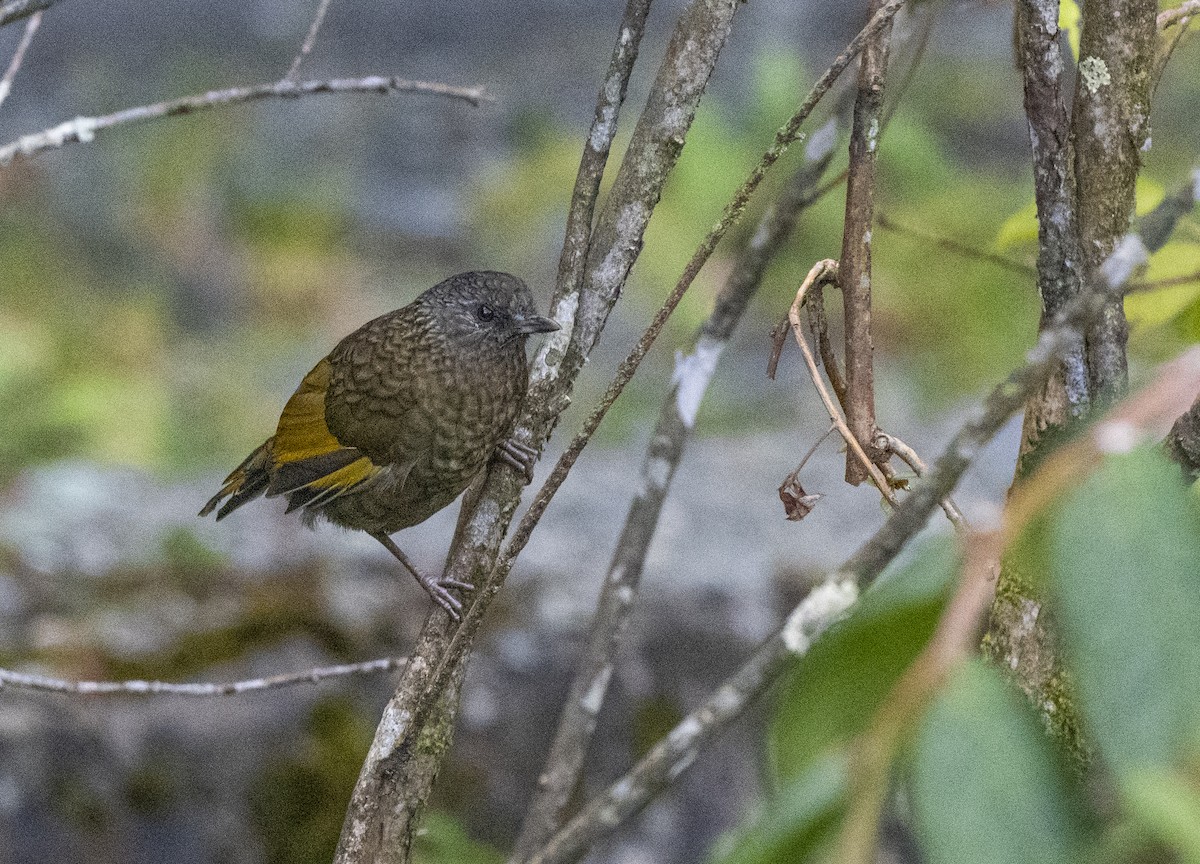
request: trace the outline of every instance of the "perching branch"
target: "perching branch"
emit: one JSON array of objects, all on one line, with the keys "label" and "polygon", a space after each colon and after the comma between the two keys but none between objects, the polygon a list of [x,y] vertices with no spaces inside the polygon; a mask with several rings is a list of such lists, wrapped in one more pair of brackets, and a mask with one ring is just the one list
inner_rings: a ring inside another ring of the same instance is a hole
[{"label": "perching branch", "polygon": [[615,655],[634,603],[645,561],[673,477],[694,424],[696,414],[720,356],[760,284],[768,264],[791,232],[801,211],[813,203],[818,182],[829,164],[836,139],[836,121],[832,120],[811,138],[806,149],[806,163],[795,173],[777,202],[766,212],[736,260],[690,353],[677,355],[675,375],[664,402],[642,466],[640,492],[634,497],[602,587],[596,615],[558,724],[557,730],[511,858],[520,863],[541,848],[560,826],[569,798],[577,785],[613,671]]},{"label": "perching branch", "polygon": [[[537,356],[519,430],[525,443],[545,440],[565,405],[576,370],[563,367],[567,344],[572,337],[586,275],[594,209],[621,108],[645,28],[650,0],[628,0],[585,144],[569,210],[566,231],[551,311],[563,329],[547,338]],[[434,781],[442,752],[435,747],[401,749],[401,738],[413,725],[413,712],[450,640],[449,619],[436,611],[428,617],[410,663],[385,710],[352,796],[335,859],[340,864],[374,860],[386,850],[393,860],[405,861],[420,808]],[[522,483],[509,471],[491,472],[482,487],[463,503],[447,567],[480,583],[489,570],[520,495]],[[438,716],[443,730],[451,729],[458,688],[451,686]],[[420,775],[410,784],[415,795],[403,800],[400,771]],[[658,196],[654,194],[648,205],[647,216]],[[640,243],[640,233],[629,239]]]},{"label": "perching branch", "polygon": [[207,109],[265,99],[288,99],[321,94],[370,93],[402,93],[431,95],[464,101],[476,106],[490,99],[481,87],[458,87],[437,82],[415,81],[392,76],[369,76],[361,78],[319,80],[296,82],[286,81],[217,90],[153,104],[128,108],[111,114],[93,117],[82,116],[37,133],[26,135],[0,148],[0,167],[9,164],[18,156],[23,157],[76,142],[87,143],[92,141],[97,133],[118,126],[188,114]]},{"label": "perching branch", "polygon": [[171,695],[193,697],[211,697],[243,694],[304,684],[315,684],[335,678],[390,672],[403,666],[408,661],[404,656],[314,668],[305,671],[231,682],[216,683],[204,682],[180,683],[140,680],[118,681],[70,681],[0,669],[0,690],[7,688],[88,696],[101,695]]},{"label": "perching branch", "polygon": [[[875,416],[871,314],[871,231],[874,220],[875,161],[883,113],[883,99],[891,37],[890,23],[880,29],[865,46],[860,63],[857,98],[851,134],[842,249],[839,261],[839,284],[843,297],[845,338],[846,401],[847,423],[860,447],[872,463],[883,457],[874,450]],[[847,482],[857,485],[871,475],[848,449],[845,475]],[[884,5],[882,0],[870,0],[867,11],[872,15]]]},{"label": "perching branch", "polygon": [[6,100],[11,91],[14,80],[24,60],[25,55],[41,23],[42,15],[40,11],[33,14],[28,20],[20,41],[3,76],[0,80],[0,106]]}]

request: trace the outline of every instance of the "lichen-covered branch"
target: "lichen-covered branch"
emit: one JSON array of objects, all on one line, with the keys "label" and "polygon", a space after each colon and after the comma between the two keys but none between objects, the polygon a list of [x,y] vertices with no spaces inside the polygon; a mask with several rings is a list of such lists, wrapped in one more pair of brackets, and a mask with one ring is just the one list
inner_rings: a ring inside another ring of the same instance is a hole
[{"label": "lichen-covered branch", "polygon": [[[1154,57],[1157,44],[1157,0],[1090,0],[1085,6],[1072,120],[1078,222],[1085,283],[1094,285],[1099,267],[1125,233],[1134,209],[1135,182],[1141,165],[1141,155],[1150,145],[1150,121]],[[1121,297],[1111,297],[1108,306],[1084,336],[1092,402],[1099,407],[1109,404],[1124,394],[1128,381],[1126,346],[1128,328]]]},{"label": "lichen-covered branch", "polygon": [[[846,412],[848,425],[859,444],[873,463],[883,457],[874,449],[875,415],[871,313],[871,231],[874,220],[875,163],[883,113],[883,100],[892,30],[890,23],[875,34],[864,48],[860,62],[857,100],[855,106],[849,147],[850,159],[848,172],[842,252],[839,261],[839,285],[843,294],[845,341]],[[869,473],[855,456],[848,450],[845,475],[847,482],[857,485],[868,478]],[[884,4],[881,0],[869,0],[868,13],[874,15]]]},{"label": "lichen-covered branch", "polygon": [[816,199],[815,190],[830,161],[836,139],[836,122],[832,120],[809,140],[805,164],[793,176],[776,203],[768,209],[736,260],[690,352],[678,354],[675,375],[664,402],[641,469],[641,489],[634,498],[602,587],[596,615],[558,724],[557,731],[511,857],[520,863],[542,847],[561,823],[567,803],[578,782],[613,671],[616,651],[632,610],[645,561],[673,477],[694,424],[696,414],[720,356],[760,284],[769,262],[792,231],[800,212]]},{"label": "lichen-covered branch", "polygon": [[[1070,143],[1070,124],[1064,94],[1064,66],[1058,28],[1059,0],[1017,0],[1016,17],[1019,61],[1024,81],[1024,100],[1034,165],[1034,189],[1039,225],[1038,288],[1042,303],[1042,322],[1053,320],[1067,303],[1078,297],[1082,288],[1079,232],[1076,219],[1075,186]],[[1077,346],[1065,354],[1061,366],[1027,406],[1017,474],[1023,473],[1025,458],[1045,435],[1068,426],[1071,421],[1083,415],[1090,403],[1089,382],[1082,338]]]},{"label": "lichen-covered branch", "polygon": [[38,133],[26,135],[0,148],[0,166],[9,164],[17,157],[26,157],[42,151],[61,147],[69,143],[93,141],[97,133],[114,127],[170,117],[185,115],[212,108],[266,99],[288,99],[323,94],[375,93],[384,94],[395,93],[432,95],[464,101],[474,105],[490,100],[481,87],[460,87],[437,82],[415,81],[393,76],[375,76],[357,78],[301,81],[297,82],[283,80],[278,82],[217,90],[153,104],[133,107],[106,115],[78,117]]}]

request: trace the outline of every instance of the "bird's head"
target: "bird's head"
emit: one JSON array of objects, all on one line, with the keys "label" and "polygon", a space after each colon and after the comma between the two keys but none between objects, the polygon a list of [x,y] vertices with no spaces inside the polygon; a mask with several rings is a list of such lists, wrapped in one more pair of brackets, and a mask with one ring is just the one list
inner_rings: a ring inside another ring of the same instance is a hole
[{"label": "bird's head", "polygon": [[531,292],[522,280],[512,275],[494,271],[473,271],[452,276],[425,292],[417,302],[426,307],[449,338],[469,343],[502,345],[518,340],[522,343],[529,335],[559,330],[559,325],[554,320],[537,314]]}]

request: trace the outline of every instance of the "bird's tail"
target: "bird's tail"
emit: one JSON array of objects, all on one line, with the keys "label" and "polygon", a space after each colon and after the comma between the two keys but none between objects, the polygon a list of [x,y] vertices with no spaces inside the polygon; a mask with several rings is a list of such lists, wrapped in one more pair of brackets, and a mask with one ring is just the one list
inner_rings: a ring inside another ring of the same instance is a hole
[{"label": "bird's tail", "polygon": [[223,500],[229,498],[217,511],[216,520],[220,520],[242,505],[260,496],[266,491],[270,481],[270,472],[274,459],[274,438],[272,437],[257,448],[226,478],[220,491],[207,502],[198,515],[204,517],[212,513]]}]

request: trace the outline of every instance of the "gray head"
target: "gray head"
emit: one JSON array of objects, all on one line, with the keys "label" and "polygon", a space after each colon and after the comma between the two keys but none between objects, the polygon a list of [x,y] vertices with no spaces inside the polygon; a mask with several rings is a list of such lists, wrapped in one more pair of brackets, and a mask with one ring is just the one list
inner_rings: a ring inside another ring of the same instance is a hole
[{"label": "gray head", "polygon": [[527,285],[520,279],[510,274],[494,271],[473,271],[452,276],[424,292],[415,302],[434,314],[447,337],[474,343],[487,342],[503,345],[518,339],[522,344],[530,334],[551,332],[560,329],[556,321],[537,314],[532,295]]}]

